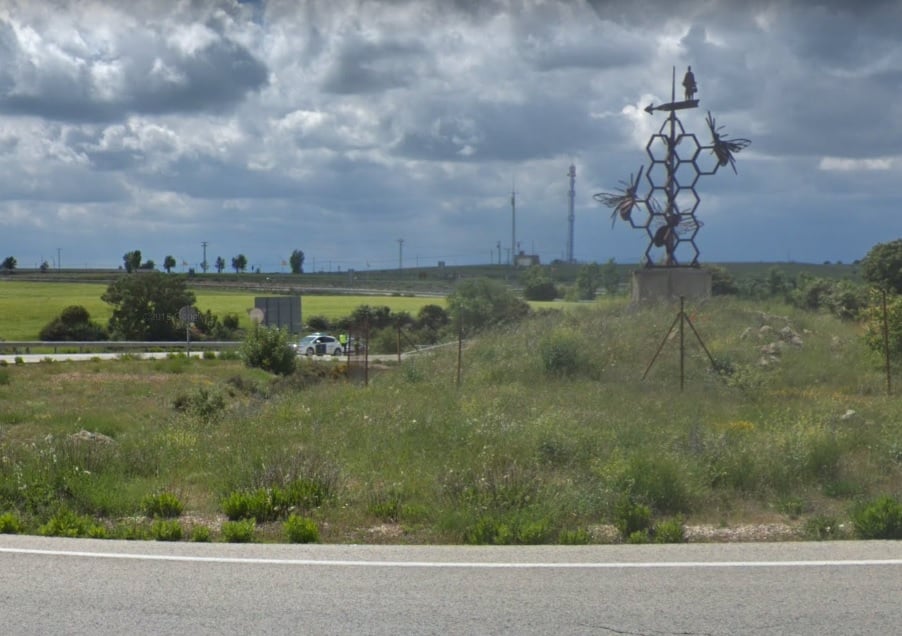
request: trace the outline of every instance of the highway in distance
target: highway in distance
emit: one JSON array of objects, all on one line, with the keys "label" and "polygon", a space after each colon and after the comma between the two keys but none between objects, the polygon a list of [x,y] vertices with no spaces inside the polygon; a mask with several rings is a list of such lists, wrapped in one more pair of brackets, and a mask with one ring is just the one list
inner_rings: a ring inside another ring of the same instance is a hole
[{"label": "highway in distance", "polygon": [[0,604],[5,634],[262,634],[633,634],[637,635],[752,634],[902,634],[902,542],[866,542],[496,547],[159,543],[0,535]]}]

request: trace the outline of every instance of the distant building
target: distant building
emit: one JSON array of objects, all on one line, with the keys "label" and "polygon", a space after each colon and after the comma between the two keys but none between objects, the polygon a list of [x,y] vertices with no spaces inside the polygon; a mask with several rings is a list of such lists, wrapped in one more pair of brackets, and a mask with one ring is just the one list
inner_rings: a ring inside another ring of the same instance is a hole
[{"label": "distant building", "polygon": [[534,255],[526,254],[521,250],[517,255],[515,261],[516,267],[522,267],[527,268],[531,266],[540,264],[540,259],[538,255]]}]

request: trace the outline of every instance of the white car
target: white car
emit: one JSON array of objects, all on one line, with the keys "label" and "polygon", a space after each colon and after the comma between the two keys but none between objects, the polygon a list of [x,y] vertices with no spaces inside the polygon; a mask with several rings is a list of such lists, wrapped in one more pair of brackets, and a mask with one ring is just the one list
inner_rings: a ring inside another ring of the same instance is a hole
[{"label": "white car", "polygon": [[340,356],[343,352],[342,346],[338,339],[330,335],[318,333],[314,333],[302,338],[294,347],[299,355],[313,356],[314,355],[325,355]]}]

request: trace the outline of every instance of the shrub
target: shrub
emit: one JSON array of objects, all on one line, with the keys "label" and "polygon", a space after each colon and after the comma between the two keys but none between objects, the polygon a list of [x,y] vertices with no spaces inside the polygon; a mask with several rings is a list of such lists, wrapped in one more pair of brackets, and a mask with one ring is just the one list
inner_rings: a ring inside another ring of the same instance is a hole
[{"label": "shrub", "polygon": [[227,521],[222,524],[221,530],[224,540],[229,543],[248,543],[253,541],[255,532],[256,522],[252,519],[246,519],[235,521]]},{"label": "shrub", "polygon": [[183,532],[181,524],[177,520],[165,519],[159,519],[151,525],[151,534],[156,541],[180,541],[182,537]]},{"label": "shrub", "polygon": [[293,514],[284,522],[283,527],[290,543],[314,543],[319,541],[319,529],[317,525],[313,520]]},{"label": "shrub", "polygon": [[589,367],[589,361],[586,353],[586,345],[583,338],[579,334],[568,331],[555,331],[541,340],[539,344],[539,351],[542,361],[543,369],[550,374],[560,376],[573,376],[586,371]]},{"label": "shrub", "polygon": [[558,537],[558,543],[562,545],[586,545],[592,543],[592,537],[588,530],[580,528],[581,529],[569,530],[565,530],[561,531]]},{"label": "shrub", "polygon": [[102,326],[90,320],[89,312],[82,306],[74,305],[64,308],[60,315],[42,328],[39,334],[40,339],[46,341],[83,341],[108,340],[108,334]]},{"label": "shrub", "polygon": [[513,531],[509,524],[497,519],[490,517],[482,517],[476,521],[476,523],[465,531],[463,538],[464,543],[472,545],[508,545],[513,543],[514,535]]},{"label": "shrub", "polygon": [[105,532],[102,526],[97,525],[90,517],[78,515],[67,508],[61,509],[43,525],[39,527],[38,533],[43,536],[72,537],[92,537],[99,538],[105,536]]},{"label": "shrub", "polygon": [[9,512],[0,515],[0,534],[19,534],[25,529],[21,521],[15,513]]},{"label": "shrub", "polygon": [[815,541],[834,540],[842,537],[842,530],[840,524],[836,518],[820,515],[807,519],[803,528],[803,533],[806,539]]},{"label": "shrub", "polygon": [[194,542],[210,542],[211,538],[210,528],[202,525],[198,525],[193,527],[190,540]]},{"label": "shrub", "polygon": [[685,541],[685,534],[682,520],[678,518],[664,520],[655,525],[653,535],[656,543],[681,543]]},{"label": "shrub", "polygon": [[281,375],[290,375],[296,369],[296,354],[290,342],[287,330],[257,326],[249,331],[240,349],[241,356],[247,366],[253,368],[258,368]]},{"label": "shrub", "polygon": [[629,534],[626,538],[626,542],[630,544],[644,544],[649,543],[650,539],[648,529],[642,530],[637,530]]},{"label": "shrub", "polygon": [[223,513],[231,520],[254,519],[261,522],[275,518],[276,514],[271,489],[258,489],[253,491],[238,491],[230,493],[222,502],[221,507]]},{"label": "shrub", "polygon": [[197,417],[204,421],[209,422],[216,420],[221,416],[226,407],[225,398],[219,390],[211,390],[204,387],[200,387],[190,394],[182,394],[177,396],[173,402],[173,409]]},{"label": "shrub", "polygon": [[635,502],[629,496],[624,496],[616,503],[614,511],[614,524],[623,539],[627,539],[637,532],[647,532],[651,526],[651,511],[648,506]]},{"label": "shrub", "polygon": [[544,518],[534,519],[518,515],[513,517],[505,516],[484,516],[480,518],[471,526],[465,530],[463,539],[464,543],[472,545],[536,545],[548,542],[552,536],[552,526],[548,519]]},{"label": "shrub", "polygon": [[895,540],[902,539],[902,504],[892,497],[888,496],[883,496],[874,500],[860,504],[852,510],[852,522],[858,536],[863,539],[884,539]]},{"label": "shrub", "polygon": [[141,506],[145,515],[149,517],[168,519],[178,517],[183,513],[183,506],[179,499],[172,493],[164,492],[152,495],[147,495],[142,501]]}]

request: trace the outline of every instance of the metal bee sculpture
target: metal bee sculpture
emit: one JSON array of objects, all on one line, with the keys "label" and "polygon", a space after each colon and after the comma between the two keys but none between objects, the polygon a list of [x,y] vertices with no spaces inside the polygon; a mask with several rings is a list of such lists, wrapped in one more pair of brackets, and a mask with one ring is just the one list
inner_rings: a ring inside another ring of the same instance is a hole
[{"label": "metal bee sculpture", "polygon": [[594,194],[594,199],[612,210],[612,227],[618,217],[635,228],[645,230],[649,240],[645,253],[645,265],[672,267],[683,266],[698,267],[699,251],[694,240],[703,223],[695,217],[699,199],[695,187],[700,175],[714,175],[720,167],[728,165],[736,172],[735,155],[750,145],[750,140],[742,138],[728,138],[708,111],[706,121],[711,137],[711,144],[701,145],[694,133],[686,133],[676,111],[698,108],[697,85],[690,66],[683,80],[684,100],[675,100],[675,68],[673,74],[671,103],[656,105],[650,104],[645,109],[650,115],[657,111],[669,112],[668,116],[657,133],[653,134],[645,148],[651,163],[648,167],[642,166],[635,178],[631,175],[619,191]]}]

